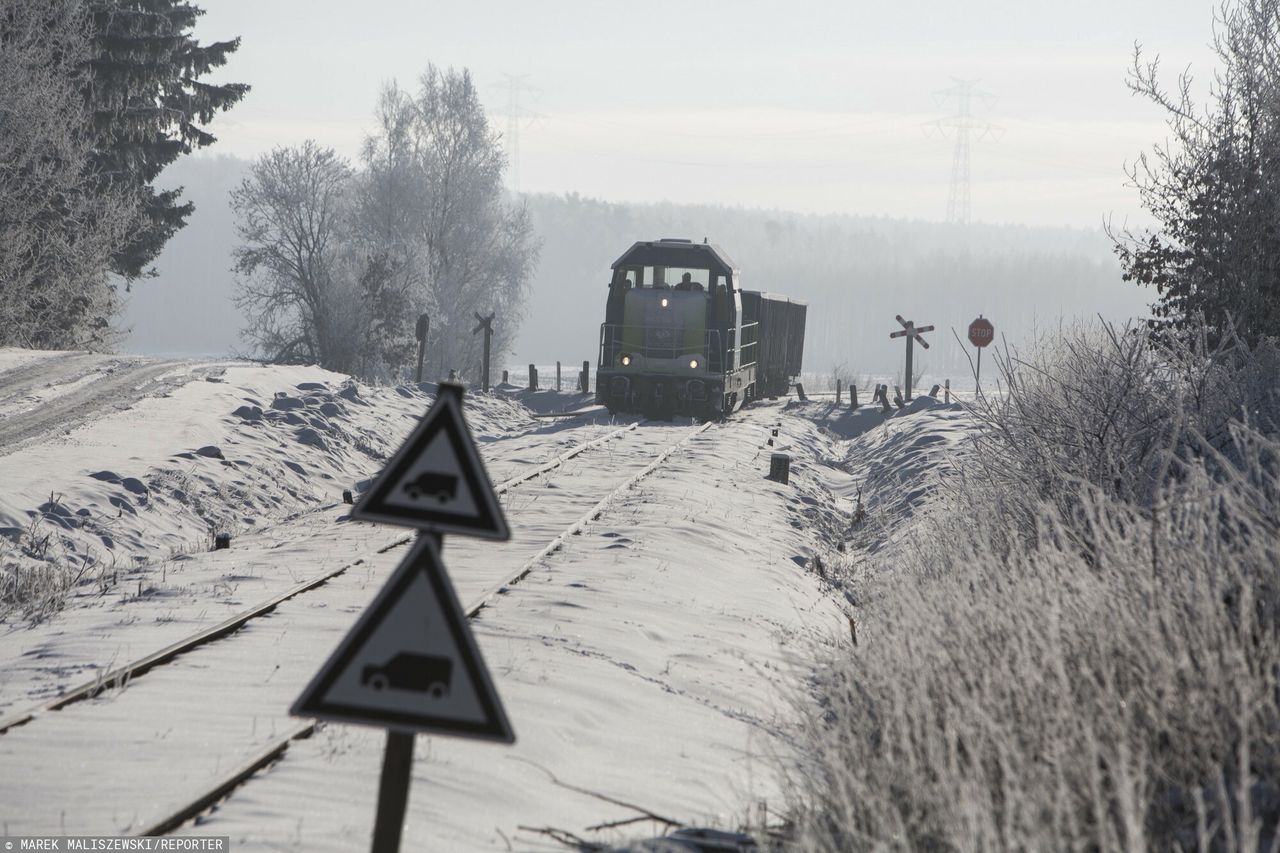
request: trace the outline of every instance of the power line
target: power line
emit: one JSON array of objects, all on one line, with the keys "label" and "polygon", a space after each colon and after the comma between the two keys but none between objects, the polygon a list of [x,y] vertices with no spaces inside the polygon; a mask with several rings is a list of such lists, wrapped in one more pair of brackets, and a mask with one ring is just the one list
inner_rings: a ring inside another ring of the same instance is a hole
[{"label": "power line", "polygon": [[977,97],[989,105],[995,101],[995,96],[976,88],[977,80],[966,81],[954,78],[956,86],[934,93],[935,101],[940,105],[953,97],[957,103],[956,114],[926,124],[926,133],[935,128],[945,139],[951,130],[955,135],[951,179],[948,196],[946,221],[950,223],[968,224],[971,217],[971,190],[970,149],[971,137],[975,134],[978,141],[988,137],[997,138],[1004,130],[990,123],[975,120],[972,115],[972,100]]}]

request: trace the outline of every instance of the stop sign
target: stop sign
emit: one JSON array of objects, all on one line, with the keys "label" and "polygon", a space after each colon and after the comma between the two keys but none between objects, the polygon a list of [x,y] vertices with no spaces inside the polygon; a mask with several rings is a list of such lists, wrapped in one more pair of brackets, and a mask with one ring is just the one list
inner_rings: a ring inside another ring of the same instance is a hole
[{"label": "stop sign", "polygon": [[987,346],[993,340],[994,332],[994,328],[991,322],[980,316],[971,323],[968,328],[968,340],[976,347],[981,348]]}]

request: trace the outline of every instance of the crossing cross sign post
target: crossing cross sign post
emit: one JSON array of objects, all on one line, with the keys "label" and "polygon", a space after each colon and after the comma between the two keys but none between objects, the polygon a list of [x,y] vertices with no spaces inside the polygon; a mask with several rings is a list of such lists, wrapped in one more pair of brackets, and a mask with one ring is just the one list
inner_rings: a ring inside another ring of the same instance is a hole
[{"label": "crossing cross sign post", "polygon": [[913,345],[917,340],[924,349],[929,349],[929,344],[921,337],[922,333],[932,331],[936,328],[932,325],[916,327],[913,321],[906,320],[900,315],[896,315],[897,321],[902,325],[903,329],[889,333],[890,338],[906,337],[906,349],[904,385],[905,389],[904,400],[908,402],[912,399],[913,379],[912,373],[913,365]]},{"label": "crossing cross sign post", "polygon": [[372,843],[373,853],[394,853],[399,849],[411,776],[415,732],[514,742],[514,734],[441,560],[444,531],[505,541],[511,534],[461,411],[462,385],[441,382],[436,400],[351,513],[353,518],[419,528],[419,540],[291,708],[294,715],[387,728],[387,736]]}]

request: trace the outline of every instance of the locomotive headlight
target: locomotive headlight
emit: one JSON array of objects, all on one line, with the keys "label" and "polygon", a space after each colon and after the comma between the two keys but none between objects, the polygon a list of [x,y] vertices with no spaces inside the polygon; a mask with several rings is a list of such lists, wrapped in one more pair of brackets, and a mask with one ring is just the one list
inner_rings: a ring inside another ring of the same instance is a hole
[{"label": "locomotive headlight", "polygon": [[662,297],[660,301],[660,305],[664,308],[668,307],[669,303],[669,299],[666,297]]},{"label": "locomotive headlight", "polygon": [[624,366],[629,366],[632,360],[631,356],[627,354],[621,355],[621,364]]},{"label": "locomotive headlight", "polygon": [[699,362],[697,358],[692,358],[689,362],[689,367],[692,369],[697,369],[699,365]]}]

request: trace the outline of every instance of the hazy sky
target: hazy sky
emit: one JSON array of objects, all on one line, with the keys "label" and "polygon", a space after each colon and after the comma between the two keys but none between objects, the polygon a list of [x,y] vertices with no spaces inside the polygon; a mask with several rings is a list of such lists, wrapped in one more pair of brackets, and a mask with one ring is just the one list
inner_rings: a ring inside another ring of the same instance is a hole
[{"label": "hazy sky", "polygon": [[933,95],[959,79],[977,79],[995,102],[974,101],[974,117],[1000,126],[1000,137],[972,143],[972,216],[981,221],[1096,226],[1106,214],[1139,217],[1136,195],[1124,185],[1123,164],[1165,136],[1161,115],[1149,104],[1130,95],[1124,83],[1135,40],[1162,57],[1171,74],[1190,63],[1206,83],[1212,69],[1209,42],[1215,3],[1204,0],[1018,0],[934,0],[826,2],[531,0],[520,2],[426,2],[415,0],[203,0],[207,13],[196,30],[202,41],[242,36],[242,46],[218,79],[248,82],[254,89],[240,106],[215,120],[216,150],[248,157],[311,137],[355,159],[381,84],[392,79],[411,86],[427,64],[470,68],[497,130],[506,133],[509,93],[504,74],[524,75],[519,132],[521,190],[579,193],[610,200],[704,202],[810,211],[943,219],[952,167],[953,140],[927,134],[927,122],[952,114],[956,106]]}]

